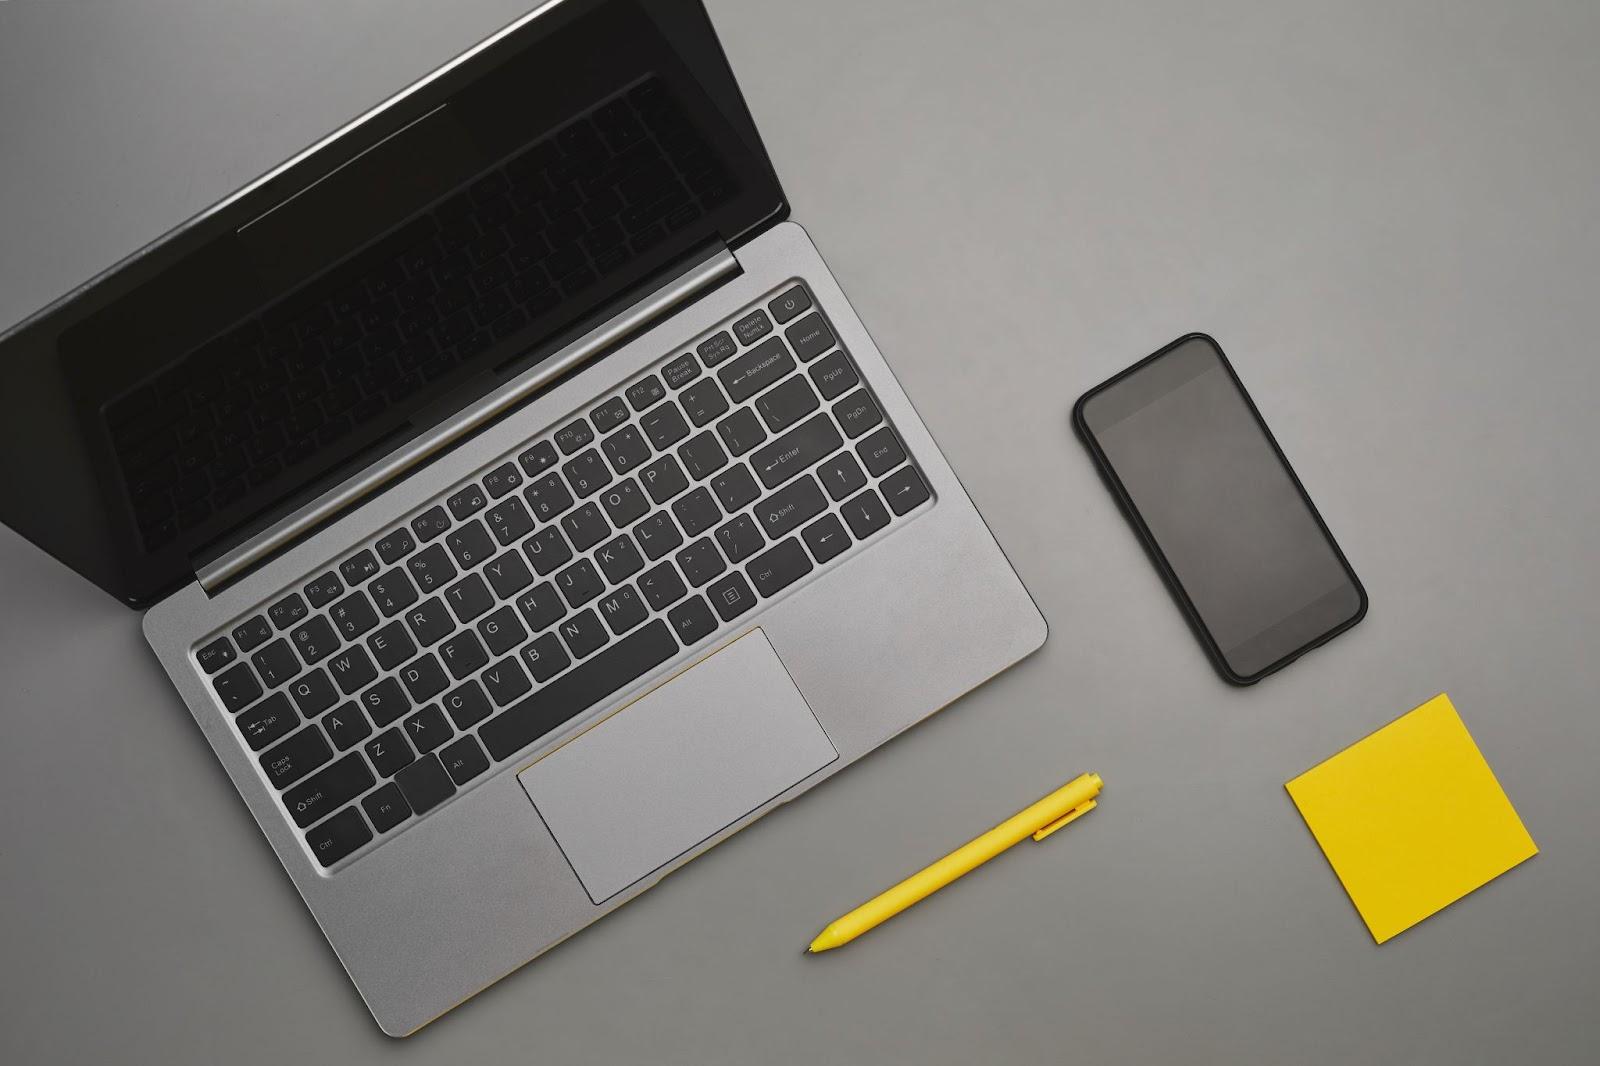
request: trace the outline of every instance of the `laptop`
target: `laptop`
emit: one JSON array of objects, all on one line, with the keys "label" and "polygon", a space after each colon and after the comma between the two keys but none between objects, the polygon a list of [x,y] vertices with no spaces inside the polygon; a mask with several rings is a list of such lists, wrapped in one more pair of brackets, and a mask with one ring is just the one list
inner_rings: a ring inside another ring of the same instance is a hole
[{"label": "laptop", "polygon": [[11,404],[0,426],[0,519],[143,616],[147,641],[382,1029],[407,1035],[636,896],[687,862],[1040,647],[1046,624],[788,204],[706,14],[696,0],[564,0],[535,10],[1,336]]}]

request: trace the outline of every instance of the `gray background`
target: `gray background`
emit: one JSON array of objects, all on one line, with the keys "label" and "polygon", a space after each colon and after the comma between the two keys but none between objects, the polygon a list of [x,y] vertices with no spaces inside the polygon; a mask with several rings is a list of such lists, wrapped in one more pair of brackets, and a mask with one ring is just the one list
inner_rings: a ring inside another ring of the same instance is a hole
[{"label": "gray background", "polygon": [[[136,616],[7,531],[0,530],[0,1060],[22,1062],[859,1063],[863,1062],[1556,1063],[1588,1060],[1600,1043],[1600,924],[1596,918],[1600,560],[1597,556],[1600,365],[1590,340],[1600,267],[1599,9],[1592,3],[875,3],[720,2],[712,11],[796,208],[1052,624],[1051,642],[1028,661],[403,1044],[381,1037],[140,639]],[[0,2],[0,321],[20,317],[512,18],[520,0],[217,2]],[[1110,373],[1189,329],[1211,330],[1228,351],[1372,594],[1364,624],[1252,690],[1217,680],[1067,426],[1071,400]],[[1282,790],[1283,781],[1442,689],[1450,692],[1543,854],[1382,948],[1375,947]],[[1107,777],[1103,808],[1046,845],[1026,845],[837,955],[803,960],[799,949],[827,919],[1082,770]]]}]

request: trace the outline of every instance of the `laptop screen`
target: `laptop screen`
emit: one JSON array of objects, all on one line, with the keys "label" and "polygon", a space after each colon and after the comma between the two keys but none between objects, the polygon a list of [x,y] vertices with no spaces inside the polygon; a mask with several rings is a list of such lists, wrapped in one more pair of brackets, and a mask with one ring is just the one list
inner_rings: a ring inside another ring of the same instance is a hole
[{"label": "laptop screen", "polygon": [[143,605],[192,578],[197,560],[430,427],[535,363],[648,281],[718,239],[731,243],[787,213],[783,195],[704,11],[696,0],[563,0],[404,94],[401,98],[192,221],[0,338],[0,520],[121,599]]}]

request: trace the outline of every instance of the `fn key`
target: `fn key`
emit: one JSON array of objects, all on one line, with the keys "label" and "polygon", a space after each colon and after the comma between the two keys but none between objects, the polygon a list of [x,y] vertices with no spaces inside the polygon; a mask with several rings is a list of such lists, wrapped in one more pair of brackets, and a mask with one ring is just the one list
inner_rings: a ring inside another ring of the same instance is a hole
[{"label": "fn key", "polygon": [[320,865],[325,868],[332,865],[372,839],[372,834],[366,823],[353,806],[345,809],[306,834],[307,844]]}]

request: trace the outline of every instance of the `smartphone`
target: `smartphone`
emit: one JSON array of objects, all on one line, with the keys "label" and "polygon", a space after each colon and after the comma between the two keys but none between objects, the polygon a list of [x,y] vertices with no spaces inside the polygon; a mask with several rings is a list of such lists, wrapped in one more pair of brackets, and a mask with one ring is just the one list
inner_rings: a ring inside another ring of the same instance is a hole
[{"label": "smartphone", "polygon": [[1177,340],[1084,394],[1074,407],[1073,424],[1191,621],[1217,669],[1228,682],[1241,685],[1254,683],[1359,622],[1367,610],[1367,594],[1218,344],[1205,334],[1190,334]]}]

